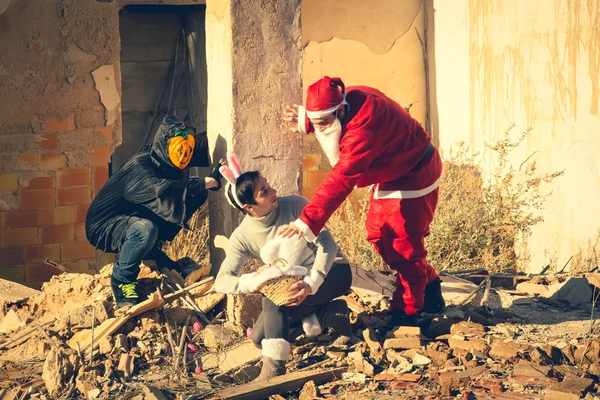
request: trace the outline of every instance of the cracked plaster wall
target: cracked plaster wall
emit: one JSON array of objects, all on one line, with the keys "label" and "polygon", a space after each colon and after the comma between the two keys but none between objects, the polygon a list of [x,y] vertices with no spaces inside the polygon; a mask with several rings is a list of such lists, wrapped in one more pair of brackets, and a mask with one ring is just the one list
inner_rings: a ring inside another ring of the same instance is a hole
[{"label": "cracked plaster wall", "polygon": [[585,1],[535,0],[519,2],[507,0],[439,0],[433,2],[435,26],[432,39],[435,47],[431,54],[435,64],[432,106],[434,131],[440,137],[442,148],[447,149],[458,141],[466,141],[476,151],[483,151],[487,173],[494,169],[483,144],[497,141],[512,122],[516,123],[515,133],[532,127],[532,134],[511,159],[517,169],[529,155],[537,162],[538,172],[543,173],[565,170],[564,176],[557,178],[544,192],[553,192],[546,202],[545,221],[534,228],[528,247],[532,257],[529,268],[532,272],[537,272],[550,262],[560,268],[581,248],[586,248],[589,240],[595,238],[600,227],[600,216],[596,205],[600,196],[600,165],[598,158],[600,149],[599,84],[600,62],[600,1]]},{"label": "cracked plaster wall", "polygon": [[[422,46],[417,33],[424,39],[424,13],[422,0],[391,0],[379,2],[369,2],[353,0],[342,3],[331,0],[302,0],[303,83],[303,95],[305,99],[307,87],[325,75],[341,77],[347,86],[362,85],[376,87],[405,107],[410,107],[410,113],[424,125],[425,121],[426,107],[425,72]],[[318,156],[317,168],[323,170],[329,169],[329,165],[321,151],[317,142],[312,135],[304,139],[304,153]],[[305,177],[304,194],[310,196],[313,190],[307,190],[307,181]]]},{"label": "cracked plaster wall", "polygon": [[42,263],[45,256],[77,272],[88,272],[97,255],[86,239],[83,225],[88,204],[107,179],[110,154],[121,138],[118,8],[117,4],[88,0],[15,0],[0,3],[0,151],[0,210],[2,226],[0,233],[0,277],[35,285],[49,278],[56,271]]},{"label": "cracked plaster wall", "polygon": [[[300,192],[300,169],[302,153],[301,139],[291,134],[281,120],[281,112],[285,104],[299,103],[301,94],[301,51],[300,0],[277,2],[265,0],[250,2],[231,0],[208,0],[206,12],[206,39],[208,78],[208,135],[211,157],[214,162],[225,157],[227,150],[235,152],[244,170],[260,170],[281,196]],[[213,239],[218,233],[229,237],[242,215],[223,201],[223,192],[210,195],[210,234]],[[221,251],[211,247],[211,260],[214,267],[211,273],[216,274],[224,256]]]}]

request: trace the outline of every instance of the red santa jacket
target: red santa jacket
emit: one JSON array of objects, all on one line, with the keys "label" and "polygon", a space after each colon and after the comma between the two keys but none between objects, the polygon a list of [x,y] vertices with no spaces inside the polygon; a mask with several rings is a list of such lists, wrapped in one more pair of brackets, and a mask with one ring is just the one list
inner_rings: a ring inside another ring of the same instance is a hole
[{"label": "red santa jacket", "polygon": [[442,162],[437,149],[424,164],[415,168],[427,151],[431,142],[431,137],[422,127],[405,109],[376,89],[362,86],[348,87],[346,100],[349,104],[349,113],[343,122],[342,137],[340,141],[340,159],[322,183],[296,223],[308,239],[313,241],[330,217],[356,186],[363,187],[375,185],[375,198],[406,198],[423,196],[436,188],[441,178]]}]

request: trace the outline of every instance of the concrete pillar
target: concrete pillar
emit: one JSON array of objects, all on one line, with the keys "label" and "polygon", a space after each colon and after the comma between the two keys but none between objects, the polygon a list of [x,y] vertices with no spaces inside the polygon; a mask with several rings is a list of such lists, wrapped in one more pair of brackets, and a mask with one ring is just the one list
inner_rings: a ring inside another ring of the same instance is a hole
[{"label": "concrete pillar", "polygon": [[[206,38],[208,89],[207,125],[211,156],[213,163],[225,157],[227,149],[236,153],[244,170],[259,170],[282,195],[299,193],[302,153],[301,138],[290,133],[282,123],[280,116],[285,104],[299,103],[302,99],[301,56],[300,0],[280,2],[254,2],[231,0],[207,0],[206,19]],[[212,240],[218,233],[229,237],[243,215],[227,204],[222,192],[212,193],[209,199],[212,274],[216,275],[224,257],[223,252],[212,247]]]}]

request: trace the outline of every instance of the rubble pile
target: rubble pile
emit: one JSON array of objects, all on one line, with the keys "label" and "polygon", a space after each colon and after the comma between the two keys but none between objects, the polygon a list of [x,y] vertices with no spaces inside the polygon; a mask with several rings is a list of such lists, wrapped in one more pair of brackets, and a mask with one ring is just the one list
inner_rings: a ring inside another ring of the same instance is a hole
[{"label": "rubble pile", "polygon": [[443,277],[443,292],[449,306],[443,314],[422,316],[417,327],[393,326],[388,309],[394,277],[356,268],[351,293],[344,297],[352,312],[351,321],[356,337],[348,346],[333,347],[335,333],[326,331],[316,337],[308,337],[299,329],[295,329],[287,375],[260,383],[251,383],[261,372],[261,352],[249,341],[249,328],[226,320],[224,295],[216,294],[207,268],[186,282],[174,271],[157,272],[143,266],[138,286],[149,298],[133,308],[115,310],[112,299],[109,264],[98,275],[64,274],[52,278],[40,291],[28,292],[28,297],[3,303],[3,317],[0,321],[0,400],[18,398],[52,399],[57,398],[109,399],[124,396],[131,399],[262,398],[278,399],[349,398],[406,398],[600,399],[600,335],[593,316],[600,287],[598,274],[575,277],[533,277],[490,275],[480,272]]}]

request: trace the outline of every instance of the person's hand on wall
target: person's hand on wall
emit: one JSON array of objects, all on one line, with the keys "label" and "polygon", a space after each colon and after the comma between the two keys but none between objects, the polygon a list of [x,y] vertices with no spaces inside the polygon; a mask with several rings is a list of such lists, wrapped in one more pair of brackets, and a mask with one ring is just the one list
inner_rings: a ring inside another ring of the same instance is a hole
[{"label": "person's hand on wall", "polygon": [[298,129],[298,109],[299,105],[295,104],[294,107],[287,105],[285,110],[283,111],[282,118],[284,122],[286,122],[290,130],[294,133],[300,133]]},{"label": "person's hand on wall", "polygon": [[297,306],[301,304],[311,292],[310,286],[304,281],[299,281],[292,286],[292,290],[296,292],[296,294],[292,296],[288,299],[288,306]]},{"label": "person's hand on wall", "polygon": [[208,180],[206,188],[211,190],[216,191],[220,190],[222,186],[221,179],[222,181],[222,176],[219,170],[220,167],[226,165],[226,161],[222,159],[221,159],[213,169],[209,175],[208,174],[207,178],[210,178],[216,182],[214,183],[213,184],[211,180],[211,187],[208,186]]}]

